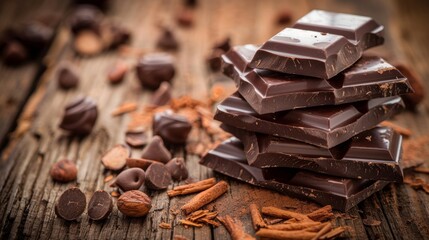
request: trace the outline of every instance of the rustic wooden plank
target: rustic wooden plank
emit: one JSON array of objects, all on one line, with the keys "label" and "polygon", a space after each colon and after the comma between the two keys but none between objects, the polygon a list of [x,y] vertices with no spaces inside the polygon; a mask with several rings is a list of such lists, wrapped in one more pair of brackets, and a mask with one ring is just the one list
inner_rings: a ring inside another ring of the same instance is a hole
[{"label": "rustic wooden plank", "polygon": [[[7,135],[15,126],[15,122],[24,104],[27,100],[37,81],[37,74],[44,69],[40,58],[24,64],[23,66],[13,67],[7,66],[0,62],[0,86],[2,86],[0,89],[0,148],[3,146],[8,136]],[[27,1],[18,0],[20,1],[4,1],[0,2],[0,33],[8,27],[16,25],[47,13],[51,14],[53,12],[60,14],[64,11],[69,1],[57,1],[53,2],[48,0],[35,1],[37,0]]]},{"label": "rustic wooden plank", "polygon": [[[112,190],[103,180],[110,172],[105,172],[99,160],[104,151],[114,144],[123,142],[125,130],[129,119],[128,115],[112,118],[110,112],[124,101],[135,101],[141,104],[150,99],[150,92],[141,89],[132,70],[127,76],[123,85],[112,87],[106,82],[105,72],[118,58],[117,53],[108,53],[92,58],[76,58],[68,43],[62,43],[62,50],[54,50],[50,62],[68,59],[79,65],[83,80],[78,89],[66,92],[56,90],[54,78],[54,66],[50,66],[26,108],[39,99],[43,99],[33,119],[31,130],[9,145],[10,152],[0,164],[0,190],[4,193],[0,197],[0,213],[3,217],[0,226],[2,238],[35,238],[40,239],[57,238],[170,239],[180,234],[190,239],[230,239],[224,227],[185,228],[177,223],[184,215],[173,216],[169,211],[178,209],[193,196],[176,197],[170,200],[164,192],[148,192],[153,200],[153,207],[147,218],[133,219],[125,217],[114,208],[110,218],[100,223],[90,221],[85,213],[78,222],[66,222],[56,217],[52,209],[60,193],[72,185],[78,185],[89,198],[96,189]],[[415,28],[424,29],[425,8],[416,11],[414,7],[400,5],[401,12],[399,20],[386,13],[385,7],[396,9],[390,2],[375,3],[371,2],[341,1],[310,2],[302,1],[224,1],[201,1],[195,11],[196,25],[189,29],[176,29],[177,36],[182,44],[180,51],[176,53],[178,73],[174,83],[175,96],[186,94],[202,98],[213,83],[231,85],[231,81],[227,81],[219,74],[207,74],[204,60],[212,44],[230,34],[234,44],[255,43],[262,42],[282,27],[271,24],[280,6],[294,10],[294,18],[298,18],[312,8],[318,7],[341,11],[375,15],[379,12],[380,21],[388,25],[388,49],[379,53],[387,52],[389,57],[403,56],[414,63],[419,74],[428,78],[427,47],[420,48],[429,39],[426,31],[419,31],[411,36],[411,42],[402,41],[403,29],[409,29],[413,23]],[[336,224],[351,227],[344,236],[355,239],[378,238],[423,238],[428,235],[427,226],[429,212],[428,195],[403,185],[390,185],[380,193],[373,196],[348,212],[349,218],[341,216],[336,219]],[[122,23],[134,30],[134,39],[132,46],[152,51],[159,33],[156,23],[160,21],[173,25],[176,12],[182,7],[178,1],[112,1],[113,6],[107,15],[120,19]],[[229,214],[242,221],[246,232],[254,233],[247,207],[249,201],[262,206],[273,205],[279,207],[305,211],[318,208],[317,204],[307,203],[232,180],[219,174],[213,174],[219,179],[226,180],[230,185],[230,190],[207,208],[216,208],[222,216]],[[68,137],[57,128],[65,104],[81,92],[96,99],[101,110],[96,127],[91,135],[82,139]],[[77,183],[61,184],[52,182],[49,176],[49,167],[61,157],[66,157],[75,160],[80,170]],[[427,98],[418,116],[410,113],[399,116],[397,121],[421,134],[427,133]],[[198,164],[199,157],[178,150],[175,155],[184,156],[192,178],[197,180],[214,176],[210,170]],[[365,226],[362,221],[370,216],[382,222],[379,226]],[[173,229],[167,230],[158,228],[160,222],[173,223]],[[203,134],[193,140],[205,141],[208,137]],[[128,63],[134,63],[136,59],[123,57]],[[133,155],[138,156],[140,150],[134,150]],[[418,175],[427,179],[426,175]]]}]

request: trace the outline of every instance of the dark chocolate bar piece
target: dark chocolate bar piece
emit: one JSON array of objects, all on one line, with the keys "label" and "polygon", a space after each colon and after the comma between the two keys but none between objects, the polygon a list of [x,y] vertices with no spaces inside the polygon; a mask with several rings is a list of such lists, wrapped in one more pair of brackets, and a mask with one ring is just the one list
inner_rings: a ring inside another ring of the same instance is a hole
[{"label": "dark chocolate bar piece", "polygon": [[287,28],[283,30],[264,43],[256,53],[251,62],[250,67],[255,68],[266,69],[285,73],[329,79],[354,64],[362,55],[364,50],[384,43],[383,33],[384,27],[368,17],[339,13],[330,12],[319,10],[314,10],[309,13],[297,21],[293,28]]},{"label": "dark chocolate bar piece", "polygon": [[235,93],[218,104],[214,118],[231,126],[249,131],[263,133],[293,139],[326,148],[331,148],[350,139],[355,135],[371,128],[383,121],[388,119],[405,108],[400,96],[374,99],[358,102],[339,105],[323,106],[291,110],[268,114],[260,115],[244,100],[240,94]]},{"label": "dark chocolate bar piece", "polygon": [[259,46],[251,44],[246,45],[238,46],[233,47],[230,51],[222,55],[221,60],[222,58],[222,72],[227,76],[234,80],[234,81],[238,87],[242,73],[243,74],[253,69],[248,66],[256,51],[258,50]]},{"label": "dark chocolate bar piece", "polygon": [[407,79],[394,67],[378,57],[363,56],[355,65],[343,72],[333,79],[328,80],[311,78],[301,78],[295,75],[288,75],[265,70],[256,69],[251,71],[242,78],[239,88],[240,93],[255,110],[258,114],[263,114],[299,108],[324,105],[334,105],[371,99],[394,96],[413,92],[412,88]]},{"label": "dark chocolate bar piece", "polygon": [[341,178],[315,173],[309,171],[283,168],[277,170],[275,169],[264,170],[247,165],[247,161],[243,149],[241,142],[236,138],[232,138],[225,141],[217,147],[206,154],[202,159],[200,163],[216,171],[238,180],[246,182],[253,185],[268,188],[290,196],[312,200],[320,204],[325,205],[331,204],[334,209],[342,211],[346,211],[359,203],[388,184],[388,181],[379,181]]},{"label": "dark chocolate bar piece", "polygon": [[[384,127],[377,127],[354,136],[351,140],[332,149],[325,149],[294,140],[277,137],[271,135],[259,134],[242,130],[226,125],[222,125],[223,129],[231,133],[242,141],[247,159],[249,165],[262,168],[289,168],[302,169],[334,176],[350,178],[374,180],[381,180],[403,182],[403,172],[401,162],[401,152],[402,136],[390,128]],[[333,157],[333,153],[341,158]]]}]

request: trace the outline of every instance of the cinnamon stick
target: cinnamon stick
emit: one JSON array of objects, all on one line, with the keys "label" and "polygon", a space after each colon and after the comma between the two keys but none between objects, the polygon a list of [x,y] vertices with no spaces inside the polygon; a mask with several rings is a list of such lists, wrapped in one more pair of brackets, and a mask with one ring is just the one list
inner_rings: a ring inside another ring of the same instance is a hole
[{"label": "cinnamon stick", "polygon": [[319,232],[317,232],[316,236],[313,237],[312,240],[316,240],[320,238],[322,236],[329,232],[332,228],[332,224],[329,222],[324,224],[323,228],[321,228]]},{"label": "cinnamon stick", "polygon": [[137,104],[132,102],[127,102],[129,103],[125,103],[117,107],[111,114],[112,116],[116,116],[120,115],[137,110]]},{"label": "cinnamon stick", "polygon": [[209,188],[215,185],[216,181],[215,178],[210,178],[201,181],[189,184],[178,186],[167,192],[168,197],[172,197],[180,195],[185,195],[193,193],[200,192]]},{"label": "cinnamon stick", "polygon": [[268,225],[267,227],[268,229],[279,230],[285,230],[289,231],[296,230],[301,230],[306,229],[310,227],[318,226],[323,225],[319,222],[313,222],[305,221],[307,222],[296,223],[286,224],[282,224]]},{"label": "cinnamon stick", "polygon": [[334,215],[332,212],[332,207],[331,205],[327,205],[323,207],[308,214],[306,216],[315,221],[322,222],[332,218]]},{"label": "cinnamon stick", "polygon": [[331,239],[339,235],[345,231],[345,227],[338,227],[336,228],[331,230],[331,231],[320,237],[320,239]]},{"label": "cinnamon stick", "polygon": [[218,217],[218,219],[225,227],[230,234],[232,239],[233,240],[254,240],[255,238],[244,232],[241,222],[239,220],[235,220],[233,219],[228,215],[224,216],[226,217]]},{"label": "cinnamon stick", "polygon": [[304,230],[288,231],[284,231],[271,229],[261,228],[257,233],[256,231],[256,235],[260,237],[276,239],[289,240],[308,240],[313,238],[318,233],[305,231]]},{"label": "cinnamon stick", "polygon": [[300,221],[313,221],[306,216],[306,215],[278,208],[270,206],[271,207],[263,207],[262,209],[262,213],[267,215],[279,218],[287,219],[294,218]]},{"label": "cinnamon stick", "polygon": [[429,174],[429,168],[427,167],[417,167],[415,168],[414,169],[415,173],[416,172]]},{"label": "cinnamon stick", "polygon": [[187,214],[199,209],[205,205],[211,202],[216,199],[222,195],[227,191],[229,186],[228,185],[225,181],[221,181],[217,183],[217,184],[202,192],[193,197],[188,203],[181,207],[181,211],[182,210]]},{"label": "cinnamon stick", "polygon": [[267,225],[263,219],[261,215],[258,206],[255,204],[253,203],[249,205],[251,216],[254,229],[257,230],[260,228],[267,227]]}]

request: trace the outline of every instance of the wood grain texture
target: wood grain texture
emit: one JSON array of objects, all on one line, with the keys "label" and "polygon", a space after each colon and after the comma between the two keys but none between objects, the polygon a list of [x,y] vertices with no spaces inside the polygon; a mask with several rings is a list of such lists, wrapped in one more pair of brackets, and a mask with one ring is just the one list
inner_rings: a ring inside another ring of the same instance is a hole
[{"label": "wood grain texture", "polygon": [[[48,68],[41,76],[36,88],[32,89],[38,67],[37,62],[15,69],[0,66],[0,141],[10,129],[18,113],[30,120],[30,130],[9,142],[3,150],[0,165],[0,230],[2,239],[173,239],[177,234],[190,239],[230,239],[228,232],[222,227],[186,228],[178,222],[184,216],[171,214],[193,196],[169,198],[165,192],[149,192],[154,205],[147,218],[133,219],[125,217],[114,208],[111,217],[101,222],[90,221],[85,212],[77,222],[66,222],[56,217],[53,206],[64,189],[77,185],[89,198],[97,189],[112,190],[103,180],[111,172],[106,172],[100,162],[101,155],[113,145],[124,141],[124,133],[129,120],[129,115],[113,117],[109,114],[124,101],[135,101],[141,107],[150,97],[151,93],[140,88],[133,69],[126,75],[124,83],[118,86],[111,86],[106,80],[106,72],[119,58],[133,65],[137,58],[120,56],[115,52],[108,52],[92,58],[77,58],[70,47],[67,28],[63,25],[59,29],[54,43],[45,59]],[[173,83],[175,96],[188,95],[203,99],[213,84],[234,85],[220,73],[209,73],[206,68],[205,58],[214,43],[228,36],[232,38],[234,44],[261,43],[284,27],[273,24],[277,12],[284,7],[293,10],[293,18],[297,19],[313,8],[317,8],[372,16],[386,26],[386,45],[370,51],[389,58],[409,62],[423,79],[429,79],[429,33],[426,29],[429,6],[422,1],[351,1],[330,0],[326,1],[273,0],[267,1],[236,1],[223,0],[217,1],[201,0],[195,11],[195,25],[190,29],[174,28],[181,45],[179,51],[171,53],[176,57],[178,71]],[[344,236],[354,239],[424,239],[429,237],[429,195],[403,184],[392,184],[335,220],[335,224],[350,227]],[[159,22],[173,26],[177,12],[183,7],[180,1],[167,0],[155,1],[112,0],[112,6],[106,14],[133,30],[132,46],[150,52],[155,51],[155,43],[161,31],[157,26]],[[207,207],[216,207],[221,214],[231,214],[242,222],[247,233],[254,234],[247,206],[240,204],[243,199],[251,199],[261,206],[268,203],[268,199],[280,198],[279,194],[266,190],[261,190],[217,174],[198,164],[199,157],[187,153],[182,149],[175,149],[174,156],[184,156],[192,178],[199,180],[214,176],[229,183],[231,190]],[[91,135],[85,138],[71,138],[57,127],[65,104],[80,94],[88,95],[97,101],[100,112],[95,129]],[[65,9],[66,3],[53,5],[40,1],[22,1],[28,3],[22,12],[15,1],[1,1],[0,6],[0,29],[19,18],[23,18],[36,4],[40,10],[53,9]],[[69,91],[57,90],[55,78],[55,64],[65,60],[71,61],[79,67],[82,81],[77,89]],[[395,118],[395,122],[411,129],[417,135],[429,134],[429,101],[427,98],[416,113],[405,113]],[[54,183],[49,176],[49,167],[61,158],[68,158],[75,161],[79,169],[77,181],[69,184]],[[303,206],[301,201],[288,198],[289,207]],[[366,226],[364,219],[378,220],[382,224],[375,226]],[[208,135],[192,135],[194,141],[207,141]],[[162,229],[157,226],[162,222],[172,223],[172,229]],[[264,194],[264,200],[252,195],[257,190]],[[429,177],[423,173],[416,175],[429,181]],[[307,207],[317,209],[317,204],[309,203]],[[135,149],[133,155],[138,156],[141,149]],[[425,81],[425,90],[429,92],[429,84]],[[22,112],[20,106],[26,103]],[[20,86],[22,90],[13,90]]]}]

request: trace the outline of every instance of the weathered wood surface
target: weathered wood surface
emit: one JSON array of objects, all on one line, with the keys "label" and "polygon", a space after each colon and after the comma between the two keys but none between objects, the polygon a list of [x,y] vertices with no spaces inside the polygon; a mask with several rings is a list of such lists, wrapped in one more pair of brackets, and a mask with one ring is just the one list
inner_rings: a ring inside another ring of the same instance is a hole
[{"label": "weathered wood surface", "polygon": [[[113,87],[107,83],[105,75],[107,70],[120,56],[112,51],[93,58],[77,58],[71,49],[67,31],[63,26],[58,31],[56,39],[45,60],[49,67],[41,76],[36,89],[32,89],[38,67],[34,62],[17,69],[10,69],[0,65],[0,114],[0,140],[9,131],[19,112],[18,129],[25,129],[25,124],[30,124],[30,129],[17,135],[3,148],[0,169],[0,226],[2,239],[24,238],[39,239],[171,239],[176,235],[182,235],[190,239],[228,239],[229,235],[223,227],[184,228],[170,212],[184,204],[190,197],[180,197],[169,200],[165,192],[150,192],[154,205],[147,218],[139,219],[126,218],[115,209],[109,219],[100,223],[90,221],[85,213],[78,222],[65,222],[55,216],[53,208],[60,193],[72,185],[77,185],[89,196],[97,189],[112,190],[103,180],[107,174],[100,163],[100,157],[110,146],[124,141],[124,133],[130,116],[110,117],[111,111],[122,102],[135,101],[142,104],[151,96],[149,92],[141,90],[131,70],[123,84]],[[214,81],[232,85],[219,74],[207,74],[204,59],[214,41],[231,36],[234,44],[261,43],[282,28],[273,24],[276,12],[284,6],[292,10],[296,19],[311,9],[317,8],[369,15],[374,17],[387,27],[386,36],[386,45],[374,51],[389,58],[397,58],[411,63],[424,80],[429,78],[429,34],[427,27],[428,4],[421,1],[258,1],[200,1],[195,13],[196,21],[194,27],[189,29],[178,28],[176,32],[182,47],[176,54],[178,73],[174,83],[174,91],[177,96],[185,94],[203,98]],[[337,224],[351,226],[346,237],[360,239],[423,239],[429,237],[429,195],[401,184],[392,184],[348,212],[346,217],[337,218]],[[156,22],[174,24],[174,18],[181,5],[181,1],[148,1],[116,0],[107,15],[120,20],[134,31],[132,46],[152,51],[159,32]],[[78,94],[88,95],[97,100],[100,113],[96,127],[91,135],[84,139],[70,138],[57,128],[65,104]],[[279,194],[260,190],[266,196],[261,200],[251,192],[254,188],[216,174],[218,178],[227,180],[231,186],[230,191],[216,202],[216,206],[222,214],[229,213],[241,220],[247,232],[253,233],[247,206],[239,204],[242,199],[252,199],[261,205],[270,203],[269,198],[280,198]],[[38,5],[41,10],[52,9],[64,11],[65,3],[55,5],[41,4],[37,1],[1,1],[0,6],[0,29],[31,12]],[[54,65],[62,60],[71,60],[80,67],[82,80],[78,89],[65,92],[56,88]],[[63,184],[54,183],[49,176],[49,167],[61,157],[73,159],[79,167],[77,183]],[[415,135],[428,134],[429,100],[425,100],[418,113],[403,113],[394,120],[413,130]],[[198,164],[199,157],[178,150],[175,155],[185,155],[191,176],[196,179],[205,179],[214,173]],[[381,221],[380,226],[365,226],[362,221],[365,217]],[[170,231],[158,228],[159,222],[175,223]],[[419,173],[419,177],[429,180],[428,176]],[[20,106],[29,98],[22,112]],[[131,63],[136,58],[124,58]],[[288,203],[298,202],[298,200],[288,199]],[[429,85],[426,81],[425,88],[428,93]],[[315,204],[309,203],[310,207],[316,208]],[[208,136],[200,136],[202,141]]]}]

